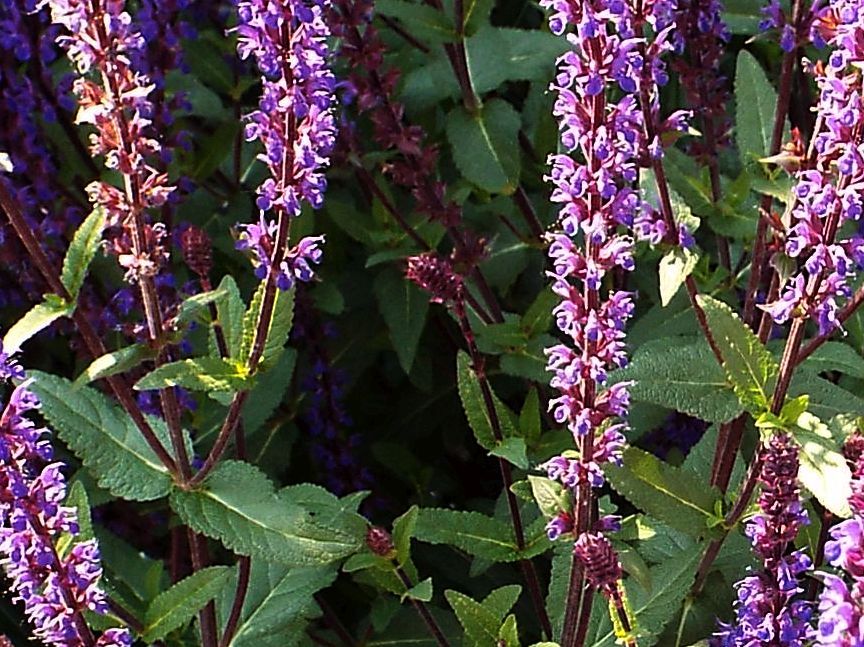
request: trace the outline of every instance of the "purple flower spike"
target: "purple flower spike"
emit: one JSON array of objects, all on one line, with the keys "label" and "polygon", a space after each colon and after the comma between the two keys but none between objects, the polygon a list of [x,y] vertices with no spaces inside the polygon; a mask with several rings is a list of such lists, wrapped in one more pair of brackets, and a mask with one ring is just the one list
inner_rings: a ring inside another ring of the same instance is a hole
[{"label": "purple flower spike", "polygon": [[[25,615],[33,627],[35,636],[45,644],[61,647],[77,647],[95,642],[83,616],[86,610],[104,615],[108,610],[107,599],[99,584],[102,574],[98,545],[95,540],[77,541],[67,553],[61,555],[54,545],[61,534],[79,535],[76,509],[62,505],[66,495],[66,484],[61,463],[51,462],[53,451],[46,437],[48,430],[36,426],[29,414],[39,406],[36,396],[28,390],[28,380],[14,389],[0,417],[0,562],[16,600],[23,603]],[[132,638],[127,629],[112,629],[104,633],[94,644],[102,646],[129,647]],[[9,358],[4,358],[0,366],[8,366]]]},{"label": "purple flower spike", "polygon": [[[329,8],[329,0],[242,0],[237,4],[240,22],[236,30],[239,36],[238,53],[242,59],[254,56],[262,74],[263,91],[258,110],[247,116],[246,137],[248,141],[259,140],[265,149],[258,157],[269,167],[270,175],[258,189],[257,205],[262,212],[259,224],[244,225],[238,248],[252,250],[258,263],[256,275],[266,276],[272,264],[277,226],[265,217],[264,212],[274,208],[280,218],[300,216],[303,201],[315,208],[321,207],[327,182],[324,175],[335,140],[335,127],[333,115],[335,79],[328,66],[329,53],[327,43],[330,32],[326,19]],[[313,277],[310,262],[319,263],[321,250],[310,242],[302,242],[289,253],[286,261],[277,260],[277,283],[281,289],[289,289],[296,279],[309,280]]]}]

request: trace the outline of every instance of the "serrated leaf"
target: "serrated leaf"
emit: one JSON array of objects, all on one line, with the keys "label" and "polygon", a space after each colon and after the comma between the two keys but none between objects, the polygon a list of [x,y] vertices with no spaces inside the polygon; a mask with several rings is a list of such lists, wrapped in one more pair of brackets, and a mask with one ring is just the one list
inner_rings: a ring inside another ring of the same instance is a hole
[{"label": "serrated leaf", "polygon": [[45,301],[34,306],[17,321],[7,332],[3,340],[3,351],[9,354],[17,352],[25,342],[49,326],[58,319],[71,315],[74,310],[74,305],[68,304],[55,295],[46,295]]},{"label": "serrated leaf", "polygon": [[532,444],[539,440],[542,430],[542,423],[540,413],[539,395],[537,389],[533,387],[528,392],[519,416],[519,432],[526,440],[526,442]]},{"label": "serrated leaf", "polygon": [[172,631],[182,626],[210,601],[218,595],[228,580],[231,568],[224,566],[212,566],[198,571],[177,583],[154,599],[148,608],[145,617],[142,638],[149,643],[162,639]]},{"label": "serrated leaf", "polygon": [[848,500],[852,493],[851,488],[852,475],[848,464],[841,451],[842,440],[834,437],[829,426],[810,413],[805,412],[799,416],[793,438],[800,448],[798,477],[804,487],[814,495],[824,507],[838,517],[847,518],[852,515]]},{"label": "serrated leaf", "polygon": [[243,408],[243,422],[246,433],[250,435],[263,426],[276,410],[291,385],[297,358],[297,350],[288,347],[279,357],[271,369],[257,376]]},{"label": "serrated leaf", "polygon": [[414,363],[421,335],[425,326],[429,305],[429,296],[397,271],[386,270],[377,276],[373,287],[381,314],[387,326],[390,337],[401,367],[406,374],[410,373]]},{"label": "serrated leaf", "polygon": [[403,22],[415,36],[430,42],[439,43],[454,42],[459,38],[452,21],[442,12],[437,10],[431,6],[404,0],[378,0],[375,5],[376,12],[396,18]]},{"label": "serrated leaf", "polygon": [[178,323],[190,323],[196,321],[203,321],[210,318],[202,315],[209,312],[209,306],[227,298],[229,294],[229,290],[224,280],[216,289],[190,296],[184,299],[179,305],[176,319]]},{"label": "serrated leaf", "polygon": [[[131,500],[146,501],[160,498],[169,492],[172,480],[169,473],[143,439],[133,421],[105,395],[89,387],[74,388],[71,382],[59,377],[31,370],[30,375],[34,380],[30,388],[38,397],[42,404],[40,412],[74,453],[95,476],[98,484],[116,496]],[[162,421],[149,417],[150,425],[166,445],[167,432]]]},{"label": "serrated leaf", "polygon": [[841,342],[827,341],[803,362],[801,366],[818,372],[829,371],[838,371],[855,378],[864,379],[864,359],[849,345]]},{"label": "serrated leaf", "polygon": [[[298,627],[302,627],[308,620],[318,616],[320,612],[313,595],[318,591],[327,587],[335,580],[338,571],[332,566],[289,568],[281,564],[268,563],[260,560],[253,560],[248,591],[235,634],[229,647],[284,647],[297,638]],[[234,587],[225,588],[220,607],[224,624],[234,596]]]},{"label": "serrated leaf", "polygon": [[417,520],[414,536],[417,540],[432,544],[449,544],[470,554],[497,562],[508,562],[531,557],[545,551],[551,544],[546,536],[544,528],[545,520],[540,519],[525,530],[525,548],[522,553],[517,548],[511,526],[507,523],[480,513],[431,508],[421,508]]},{"label": "serrated leaf", "polygon": [[489,594],[483,602],[478,602],[456,591],[450,590],[445,591],[445,596],[448,602],[453,609],[465,633],[465,639],[463,645],[481,647],[497,643],[499,631],[504,617],[516,602],[521,591],[521,587],[517,585],[509,585],[498,589]]},{"label": "serrated leaf", "polygon": [[708,486],[704,479],[669,465],[652,455],[634,447],[624,449],[623,466],[608,465],[605,469],[607,477],[613,488],[640,509],[673,527],[698,538],[707,534],[709,522],[713,520],[715,501],[721,497],[719,491]]},{"label": "serrated leaf", "polygon": [[778,371],[778,364],[752,331],[729,306],[709,296],[699,295],[698,300],[706,315],[711,332],[723,358],[723,368],[741,404],[749,411],[756,414],[769,409],[771,396]]},{"label": "serrated leaf", "polygon": [[96,358],[76,379],[74,383],[75,387],[83,386],[93,381],[125,372],[154,357],[154,353],[147,345],[138,343],[119,349]]},{"label": "serrated leaf", "polygon": [[502,457],[523,469],[528,468],[525,440],[519,437],[512,412],[492,392],[492,397],[502,437],[500,441],[496,440],[491,418],[485,402],[480,384],[473,370],[471,360],[467,353],[460,351],[457,355],[457,379],[459,395],[468,421],[478,443],[491,454]]},{"label": "serrated leaf", "polygon": [[307,566],[326,564],[348,556],[362,547],[367,523],[357,514],[344,512],[337,522],[325,523],[319,520],[315,510],[306,508],[274,493],[272,484],[262,472],[253,466],[239,461],[225,461],[214,470],[200,489],[188,491],[174,490],[170,498],[171,506],[184,522],[196,531],[219,540],[236,553],[292,565]]},{"label": "serrated leaf", "polygon": [[251,380],[244,368],[235,362],[211,357],[202,357],[181,360],[162,365],[144,376],[134,385],[134,389],[140,391],[179,386],[194,391],[227,391],[234,392],[250,388]]},{"label": "serrated leaf", "polygon": [[[239,357],[241,350],[241,342],[243,334],[243,322],[245,310],[245,306],[238,287],[232,276],[225,275],[216,290],[218,294],[216,301],[218,323],[220,325],[228,347],[229,357]],[[216,345],[214,333],[211,328],[209,337],[210,341],[210,354],[214,357],[221,357]]]},{"label": "serrated leaf", "polygon": [[551,572],[545,601],[553,629],[553,636],[560,636],[563,626],[564,616],[566,609],[566,599],[568,591],[573,559],[572,545],[566,546],[567,542],[556,542],[552,557]]},{"label": "serrated leaf", "polygon": [[392,538],[396,553],[396,559],[400,565],[404,565],[410,557],[410,541],[415,528],[417,519],[419,512],[419,508],[415,505],[394,521]]},{"label": "serrated leaf", "polygon": [[106,214],[104,208],[100,206],[96,206],[77,229],[64,258],[61,274],[61,282],[71,296],[73,301],[77,298],[83,283],[90,264],[95,256],[101,242],[102,232],[105,224]]},{"label": "serrated leaf", "polygon": [[765,72],[755,57],[746,50],[742,50],[738,55],[735,78],[736,116],[736,141],[742,162],[745,166],[752,163],[756,159],[763,158],[771,153],[771,142],[777,102],[777,94]]},{"label": "serrated leaf", "polygon": [[809,398],[809,411],[823,420],[829,420],[839,415],[846,414],[852,414],[864,416],[864,399],[846,389],[803,368],[796,370],[789,388],[788,397],[794,397],[807,394]]},{"label": "serrated leaf", "polygon": [[512,614],[507,617],[499,630],[497,647],[520,647],[517,619],[515,615]]},{"label": "serrated leaf", "polygon": [[659,284],[661,303],[665,308],[697,265],[699,257],[697,253],[682,247],[676,247],[667,251],[661,259],[659,265]]},{"label": "serrated leaf", "polygon": [[[266,339],[260,365],[262,369],[267,369],[277,360],[288,338],[293,324],[294,288],[287,291],[277,289],[275,295],[273,309],[269,325],[266,329]],[[247,310],[243,317],[242,323],[241,344],[239,359],[242,363],[248,362],[256,336],[266,287],[266,281],[262,281],[259,285]]]},{"label": "serrated leaf", "polygon": [[487,192],[511,194],[518,185],[520,170],[520,159],[518,135],[521,124],[518,112],[508,103],[500,98],[489,101],[479,110],[473,114],[460,105],[454,108],[447,116],[447,135],[454,161],[464,177]]},{"label": "serrated leaf", "polygon": [[630,388],[631,397],[636,400],[666,407],[711,422],[719,423],[734,419],[742,409],[737,398],[727,382],[722,369],[718,364],[706,342],[701,339],[694,340],[687,338],[668,338],[646,343],[636,351],[628,367],[611,375],[612,382],[635,381]]}]

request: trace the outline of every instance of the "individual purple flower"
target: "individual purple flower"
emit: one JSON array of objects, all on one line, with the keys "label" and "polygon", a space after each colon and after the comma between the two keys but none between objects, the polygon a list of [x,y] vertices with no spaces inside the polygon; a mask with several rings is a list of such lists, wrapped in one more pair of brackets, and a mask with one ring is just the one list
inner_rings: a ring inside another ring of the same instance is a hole
[{"label": "individual purple flower", "polygon": [[758,502],[760,512],[746,525],[745,532],[752,542],[754,551],[762,560],[763,568],[746,577],[736,585],[738,596],[733,624],[722,624],[711,643],[712,647],[749,647],[755,645],[768,644],[780,647],[804,647],[814,635],[810,622],[813,612],[810,602],[796,598],[803,590],[799,585],[799,576],[812,569],[812,562],[803,550],[787,553],[787,547],[793,542],[801,526],[809,522],[801,500],[797,477],[799,465],[798,448],[786,433],[775,434],[765,445],[760,457],[762,468],[759,479],[762,489]]},{"label": "individual purple flower", "polygon": [[[324,174],[335,140],[333,111],[335,80],[328,66],[327,38],[330,34],[326,19],[330,0],[241,0],[238,4],[240,22],[237,28],[239,56],[244,59],[253,55],[262,74],[263,90],[258,110],[247,116],[246,139],[261,141],[265,150],[258,156],[268,167],[270,175],[258,189],[257,207],[262,211],[257,224],[244,225],[238,248],[251,250],[255,254],[258,277],[267,275],[274,264],[280,289],[289,289],[296,279],[309,280],[313,274],[309,262],[318,263],[321,250],[310,242],[297,246],[293,262],[289,252],[287,265],[272,255],[283,253],[284,240],[279,240],[280,226],[267,219],[264,212],[274,209],[280,219],[300,216],[303,201],[316,209],[322,205],[326,182]],[[287,222],[283,222],[280,229],[287,232]]]},{"label": "individual purple flower", "polygon": [[[34,635],[45,644],[66,647],[78,647],[95,643],[84,616],[85,610],[105,615],[108,609],[105,593],[99,586],[102,573],[98,546],[95,540],[76,541],[68,552],[60,553],[54,543],[63,535],[79,535],[76,509],[62,505],[66,495],[66,485],[61,463],[52,460],[53,450],[47,436],[48,430],[37,426],[29,416],[39,405],[37,398],[28,388],[29,382],[25,380],[14,389],[0,417],[0,563],[9,581],[14,601],[22,602],[26,616],[33,627]],[[109,632],[95,644],[104,645],[130,645],[132,640],[127,629],[116,629]]]}]

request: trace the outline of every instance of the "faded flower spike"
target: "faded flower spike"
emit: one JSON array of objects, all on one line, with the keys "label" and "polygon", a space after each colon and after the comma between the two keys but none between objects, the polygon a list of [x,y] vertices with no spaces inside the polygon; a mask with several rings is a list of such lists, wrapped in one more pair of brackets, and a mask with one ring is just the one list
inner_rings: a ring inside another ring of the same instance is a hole
[{"label": "faded flower spike", "polygon": [[[328,65],[329,53],[327,43],[330,32],[326,19],[329,9],[329,0],[243,0],[237,4],[240,22],[236,30],[239,37],[238,52],[241,58],[254,57],[262,74],[263,90],[258,110],[248,115],[245,133],[248,141],[259,140],[265,149],[259,157],[268,167],[270,175],[258,189],[257,206],[262,212],[258,223],[240,225],[242,232],[237,248],[252,251],[257,263],[256,273],[261,279],[274,269],[279,289],[289,289],[296,280],[307,281],[313,277],[312,264],[320,262],[321,251],[318,245],[324,238],[305,239],[291,251],[286,251],[290,218],[300,216],[303,201],[315,208],[322,206],[327,181],[324,175],[335,140],[333,110],[335,79]],[[264,213],[272,209],[276,212],[278,224],[269,219]]]},{"label": "faded flower spike", "polygon": [[[127,647],[132,643],[127,629],[112,629],[95,638],[85,619],[85,610],[104,615],[108,609],[106,597],[99,584],[102,574],[99,549],[96,540],[78,541],[67,551],[59,552],[55,542],[63,535],[77,536],[79,532],[76,509],[62,505],[67,493],[60,462],[52,462],[53,449],[46,437],[48,430],[37,426],[29,416],[39,405],[26,380],[14,389],[0,417],[0,561],[16,600],[22,602],[35,636],[45,644],[66,647],[116,646]],[[3,375],[18,371],[6,357],[0,363]]]}]

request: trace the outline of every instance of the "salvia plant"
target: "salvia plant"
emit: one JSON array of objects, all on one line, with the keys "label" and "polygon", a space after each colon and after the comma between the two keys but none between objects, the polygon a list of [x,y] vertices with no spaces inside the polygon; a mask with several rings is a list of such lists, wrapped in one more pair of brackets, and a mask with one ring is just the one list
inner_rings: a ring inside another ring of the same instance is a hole
[{"label": "salvia plant", "polygon": [[864,0],[89,0],[0,0],[0,565],[6,594],[0,601],[0,646],[172,646],[783,647],[864,646],[864,186]]}]

